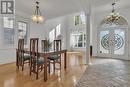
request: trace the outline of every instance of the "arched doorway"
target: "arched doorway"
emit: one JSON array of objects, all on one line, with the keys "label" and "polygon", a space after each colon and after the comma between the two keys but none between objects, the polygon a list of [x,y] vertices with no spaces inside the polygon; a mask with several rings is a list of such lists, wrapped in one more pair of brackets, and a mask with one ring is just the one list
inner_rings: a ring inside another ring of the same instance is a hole
[{"label": "arched doorway", "polygon": [[111,24],[107,23],[106,19],[103,20],[100,25],[98,32],[98,45],[97,43],[98,47],[97,45],[98,49],[98,56],[101,57],[105,57],[112,58],[121,59],[128,60],[128,41],[129,43],[128,38],[128,24],[126,20],[122,17],[121,17],[119,21],[117,22],[119,23],[113,23]]}]

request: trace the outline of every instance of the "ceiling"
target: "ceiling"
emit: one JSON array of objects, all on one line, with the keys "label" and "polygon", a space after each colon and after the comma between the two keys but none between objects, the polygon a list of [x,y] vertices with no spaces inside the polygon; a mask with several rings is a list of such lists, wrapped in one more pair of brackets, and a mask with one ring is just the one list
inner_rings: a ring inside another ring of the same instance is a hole
[{"label": "ceiling", "polygon": [[[40,3],[40,9],[42,13],[43,16],[47,19],[53,18],[57,17],[62,16],[73,13],[80,12],[85,10],[88,11],[89,7],[89,0],[38,0]],[[16,4],[16,12],[23,12],[31,16],[32,15],[35,8],[35,1],[37,0],[15,0]],[[92,5],[92,9],[96,9],[100,10],[100,9],[102,10],[111,9],[111,3],[114,1],[112,0],[90,0]],[[127,6],[130,6],[130,0],[118,0],[118,4],[120,5],[116,6],[119,8]],[[105,7],[107,8],[104,8]]]}]

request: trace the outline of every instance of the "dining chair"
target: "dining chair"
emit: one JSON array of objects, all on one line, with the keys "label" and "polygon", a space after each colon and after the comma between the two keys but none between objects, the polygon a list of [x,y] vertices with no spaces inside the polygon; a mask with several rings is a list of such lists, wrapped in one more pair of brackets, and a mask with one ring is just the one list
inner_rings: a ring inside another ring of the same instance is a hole
[{"label": "dining chair", "polygon": [[[44,67],[44,59],[42,58],[40,58],[38,50],[38,44],[39,38],[31,38],[30,41],[30,53],[32,57],[31,61],[30,72],[30,76],[32,73],[36,74],[36,79],[38,79],[39,74],[39,70],[42,71]],[[50,70],[50,66],[48,69]],[[49,62],[48,65],[49,67]]]},{"label": "dining chair", "polygon": [[22,72],[24,69],[24,64],[29,63],[30,66],[30,62],[31,56],[29,54],[25,54],[24,51],[24,39],[19,39],[18,42],[18,51],[19,49],[18,56],[18,69],[20,65],[22,68]]},{"label": "dining chair", "polygon": [[49,52],[49,41],[47,40],[41,40],[42,50],[44,52]]},{"label": "dining chair", "polygon": [[[48,59],[51,61],[49,62],[53,64],[53,68],[55,72],[55,67],[56,63],[60,64],[60,70],[61,68],[61,54],[59,54],[55,53],[55,54],[49,56]],[[61,51],[61,40],[54,40],[53,44],[54,46],[53,45],[54,49],[54,52],[59,51]]]}]

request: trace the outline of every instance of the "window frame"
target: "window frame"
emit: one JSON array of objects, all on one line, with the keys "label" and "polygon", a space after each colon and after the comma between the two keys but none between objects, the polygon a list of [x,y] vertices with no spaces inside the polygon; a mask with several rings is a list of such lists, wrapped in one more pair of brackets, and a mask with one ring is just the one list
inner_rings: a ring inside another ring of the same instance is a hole
[{"label": "window frame", "polygon": [[[15,45],[15,20],[14,17],[7,17],[7,16],[3,17],[3,39],[4,39],[4,42],[3,43],[6,44],[7,46],[14,46]],[[8,22],[5,27],[5,21]],[[10,22],[13,21],[12,26]],[[4,19],[7,18],[7,20]],[[9,20],[9,18],[12,18]],[[11,31],[12,33],[10,33]],[[10,20],[12,20],[10,21]],[[8,35],[7,35],[8,34]],[[4,45],[5,46],[5,45]]]},{"label": "window frame", "polygon": [[[58,24],[56,27],[49,31],[49,41],[51,42],[52,42],[56,39],[57,39],[60,34],[61,36],[61,24]],[[54,33],[53,40],[50,41],[50,32],[51,32],[54,31]],[[57,33],[58,33],[58,34],[57,35]]]},{"label": "window frame", "polygon": [[[74,42],[76,43],[72,43],[71,40],[70,38],[71,47],[74,48],[85,48],[86,46],[86,40],[85,36],[86,38],[86,33],[80,32],[75,32],[77,33],[74,32],[72,33],[71,34],[71,39],[72,37],[76,38],[75,41]],[[82,40],[80,42],[78,38],[77,40],[77,37],[80,38],[80,35],[83,35],[81,36]],[[80,47],[79,45],[81,42],[82,46]]]},{"label": "window frame", "polygon": [[[18,39],[20,39],[19,36],[19,29],[20,31],[19,27],[19,23],[26,24],[26,33],[24,38],[22,39],[26,40],[24,42],[25,45],[27,45],[28,35],[28,23],[24,21],[19,21],[17,22],[18,34]],[[25,31],[23,29],[21,30]],[[23,28],[23,24],[22,27]],[[27,39],[25,39],[25,38],[26,38]]]},{"label": "window frame", "polygon": [[[81,13],[82,14],[78,14],[73,16],[74,26],[76,26],[85,25],[86,23],[86,18],[85,14]],[[84,18],[84,19],[83,20],[83,18]]]}]

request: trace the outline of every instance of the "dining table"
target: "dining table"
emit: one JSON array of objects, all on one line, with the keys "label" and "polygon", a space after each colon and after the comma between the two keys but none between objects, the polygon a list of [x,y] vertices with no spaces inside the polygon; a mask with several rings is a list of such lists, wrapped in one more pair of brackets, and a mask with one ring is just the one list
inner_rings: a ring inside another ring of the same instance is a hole
[{"label": "dining table", "polygon": [[[61,50],[59,51],[54,51],[46,52],[40,51],[38,52],[39,56],[40,57],[44,59],[44,81],[46,82],[48,77],[47,76],[47,61],[49,56],[55,54],[64,54],[64,57],[60,57],[65,59],[63,59],[64,61],[64,69],[68,68],[67,67],[67,58],[66,53],[67,55],[67,50]],[[18,66],[19,58],[18,60],[19,54],[19,52],[22,50],[16,49],[16,66]],[[30,50],[28,49],[24,49],[23,52],[27,54],[31,54]]]}]

